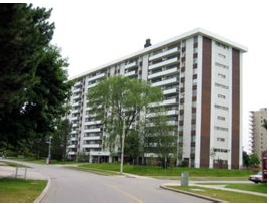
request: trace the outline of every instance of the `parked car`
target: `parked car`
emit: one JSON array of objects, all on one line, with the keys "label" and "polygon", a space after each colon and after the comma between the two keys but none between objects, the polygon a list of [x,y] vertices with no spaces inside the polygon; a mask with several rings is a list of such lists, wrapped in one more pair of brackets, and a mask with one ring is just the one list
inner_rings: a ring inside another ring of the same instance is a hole
[{"label": "parked car", "polygon": [[262,173],[262,171],[259,171],[258,173],[254,175],[250,175],[248,179],[249,180],[254,182],[255,183],[263,182]]}]

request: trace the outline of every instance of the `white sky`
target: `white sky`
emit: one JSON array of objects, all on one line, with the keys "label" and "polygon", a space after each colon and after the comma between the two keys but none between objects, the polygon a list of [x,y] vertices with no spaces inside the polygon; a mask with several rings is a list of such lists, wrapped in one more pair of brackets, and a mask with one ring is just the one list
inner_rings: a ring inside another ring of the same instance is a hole
[{"label": "white sky", "polygon": [[245,150],[247,150],[247,145],[249,125],[248,119],[249,111],[267,107],[268,101],[268,76],[269,40],[268,22],[269,16],[268,5],[267,0],[259,0],[255,1],[243,0],[140,0],[103,0],[49,1],[37,1],[34,5],[53,9],[51,17],[51,21],[55,22],[56,27],[52,43],[62,48],[62,57],[68,57],[70,64],[68,70],[70,78],[71,77],[137,51],[143,48],[146,38],[150,38],[152,44],[158,43],[191,30],[195,28],[200,27],[225,38],[243,45],[249,49],[243,56],[243,145]]}]

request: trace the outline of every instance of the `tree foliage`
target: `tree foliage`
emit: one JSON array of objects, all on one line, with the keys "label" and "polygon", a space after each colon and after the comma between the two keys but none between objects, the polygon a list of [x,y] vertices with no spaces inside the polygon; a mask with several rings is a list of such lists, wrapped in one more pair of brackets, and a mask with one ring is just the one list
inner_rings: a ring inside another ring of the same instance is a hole
[{"label": "tree foliage", "polygon": [[53,135],[51,147],[52,147],[51,149],[52,159],[62,160],[62,161],[66,160],[67,156],[66,154],[66,150],[70,136],[71,128],[71,124],[68,119],[64,119],[66,120],[61,120],[57,121],[57,128],[54,134]]},{"label": "tree foliage", "polygon": [[53,34],[54,24],[47,22],[50,16],[51,10],[47,11],[43,8],[33,8],[32,5],[20,4],[3,4],[0,8],[0,61],[1,65],[0,74],[0,83],[1,87],[0,92],[0,139],[10,145],[18,149],[23,145],[22,141],[29,141],[33,151],[35,145],[39,144],[44,146],[45,137],[53,132],[56,124],[57,120],[66,114],[69,109],[64,105],[66,99],[70,96],[72,83],[67,81],[67,73],[64,68],[68,66],[67,60],[62,57],[58,48],[49,44]]},{"label": "tree foliage", "polygon": [[165,114],[165,111],[161,108],[156,108],[149,110],[151,116],[144,122],[146,122],[144,126],[145,130],[144,141],[144,151],[149,153],[153,153],[158,156],[160,161],[165,169],[167,166],[167,162],[169,157],[173,157],[176,155],[177,145],[176,147],[177,141],[177,137],[175,136],[176,128],[175,126],[172,126],[168,124],[168,120]]},{"label": "tree foliage", "polygon": [[252,166],[256,166],[260,164],[260,160],[257,154],[256,153],[252,153],[254,154],[249,155],[249,165]]},{"label": "tree foliage", "polygon": [[43,50],[49,43],[53,35],[54,24],[48,22],[51,10],[47,11],[43,8],[33,8],[32,5],[20,4],[1,4],[0,11],[0,67],[1,65],[0,74],[0,117],[5,113],[10,113],[12,110],[18,108],[25,99],[25,89],[28,88],[37,83],[35,76],[35,72],[43,54]]},{"label": "tree foliage", "polygon": [[91,114],[97,114],[96,119],[100,119],[102,122],[108,137],[105,138],[106,144],[110,147],[110,151],[113,153],[115,146],[121,147],[121,143],[123,130],[123,122],[125,119],[125,134],[128,138],[128,133],[132,125],[136,118],[140,115],[141,111],[145,110],[151,102],[160,101],[162,98],[162,93],[160,88],[155,87],[151,87],[147,82],[129,78],[121,76],[113,76],[99,82],[96,86],[89,90],[88,94],[88,98],[89,102],[88,106],[91,107]]}]

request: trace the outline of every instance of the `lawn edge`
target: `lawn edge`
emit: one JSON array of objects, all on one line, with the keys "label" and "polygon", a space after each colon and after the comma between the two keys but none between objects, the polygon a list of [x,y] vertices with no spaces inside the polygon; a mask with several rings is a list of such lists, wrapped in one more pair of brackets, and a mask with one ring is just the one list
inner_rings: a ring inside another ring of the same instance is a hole
[{"label": "lawn edge", "polygon": [[50,186],[51,180],[49,177],[47,180],[48,181],[46,186],[42,192],[34,201],[34,203],[40,203],[42,199],[43,199],[47,192]]},{"label": "lawn edge", "polygon": [[160,188],[176,192],[181,193],[188,195],[194,196],[200,198],[215,202],[216,203],[226,203],[226,201],[218,199],[217,199],[210,197],[196,194],[185,191],[180,190],[172,188],[170,188],[165,185],[160,185]]}]

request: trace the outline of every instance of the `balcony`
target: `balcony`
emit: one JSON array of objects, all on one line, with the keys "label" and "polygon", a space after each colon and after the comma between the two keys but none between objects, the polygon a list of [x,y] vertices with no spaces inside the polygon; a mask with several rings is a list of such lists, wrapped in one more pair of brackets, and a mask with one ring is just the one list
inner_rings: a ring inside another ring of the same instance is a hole
[{"label": "balcony", "polygon": [[88,141],[97,140],[101,140],[101,136],[91,136],[89,137],[84,137],[83,140]]},{"label": "balcony", "polygon": [[159,63],[154,64],[149,66],[149,70],[157,68],[162,66],[171,65],[169,64],[177,63],[178,62],[178,58],[177,57],[167,60],[163,61]]},{"label": "balcony", "polygon": [[166,115],[178,115],[178,110],[170,110],[166,112]]},{"label": "balcony", "polygon": [[162,104],[174,104],[178,102],[177,98],[173,98],[169,99],[163,100]]},{"label": "balcony", "polygon": [[67,148],[76,148],[76,145],[74,144],[70,145],[68,145]]},{"label": "balcony", "polygon": [[73,90],[73,93],[76,93],[81,92],[81,89],[79,88],[77,88]]},{"label": "balcony", "polygon": [[102,132],[101,128],[95,128],[91,129],[86,129],[85,128],[84,133],[91,133],[98,132]]},{"label": "balcony", "polygon": [[79,120],[78,119],[78,117],[71,117],[71,121]]},{"label": "balcony", "polygon": [[170,126],[177,126],[177,121],[167,121],[167,124]]},{"label": "balcony", "polygon": [[177,93],[178,91],[178,89],[176,88],[173,88],[169,89],[163,90],[163,94],[166,95],[166,94]]},{"label": "balcony", "polygon": [[77,130],[73,130],[72,132],[71,130],[71,134],[77,134]]},{"label": "balcony", "polygon": [[173,48],[169,50],[163,52],[152,56],[148,58],[150,59],[148,60],[152,60],[160,58],[176,52],[178,51],[178,48],[176,47],[174,48]]},{"label": "balcony", "polygon": [[71,151],[66,154],[71,155],[76,155],[77,153],[78,152]]},{"label": "balcony", "polygon": [[99,79],[105,76],[105,73],[100,73],[102,74],[99,74],[95,76],[89,78],[88,81],[92,81],[98,79]]},{"label": "balcony", "polygon": [[87,89],[88,88],[91,88],[97,85],[97,83],[95,83],[88,85]]},{"label": "balcony", "polygon": [[138,64],[136,62],[132,62],[132,63],[125,65],[125,69],[132,68],[130,67],[134,67]]},{"label": "balcony", "polygon": [[78,124],[77,123],[73,123],[72,126],[73,127],[78,127]]},{"label": "balcony", "polygon": [[175,68],[174,66],[174,68],[166,70],[156,73],[148,75],[148,79],[151,79],[157,77],[168,75],[174,73],[178,71],[176,66]]},{"label": "balcony", "polygon": [[75,114],[80,112],[80,109],[75,109],[70,111],[72,112],[70,113]]},{"label": "balcony", "polygon": [[74,94],[73,99],[80,99],[81,97],[81,95],[75,95]]},{"label": "balcony", "polygon": [[166,85],[172,83],[174,83],[178,81],[177,77],[173,77],[175,78],[170,78],[165,80],[159,81],[151,84],[153,87],[158,86]]},{"label": "balcony", "polygon": [[76,103],[72,103],[72,107],[75,107],[80,106],[80,102],[74,102]]},{"label": "balcony", "polygon": [[132,71],[124,73],[124,76],[129,77],[127,76],[132,76],[137,74],[137,71],[135,70]]},{"label": "balcony", "polygon": [[78,140],[77,137],[72,137],[71,136],[70,141],[77,141]]},{"label": "balcony", "polygon": [[74,85],[75,87],[78,86],[82,85],[82,82],[80,81],[76,82]]},{"label": "balcony", "polygon": [[105,152],[95,151],[91,151],[90,154],[92,156],[108,156],[111,154],[109,152]]},{"label": "balcony", "polygon": [[85,122],[85,125],[92,125],[101,124],[101,120],[96,120],[98,121],[91,121]]},{"label": "balcony", "polygon": [[101,145],[99,144],[83,144],[83,148],[101,148]]}]

